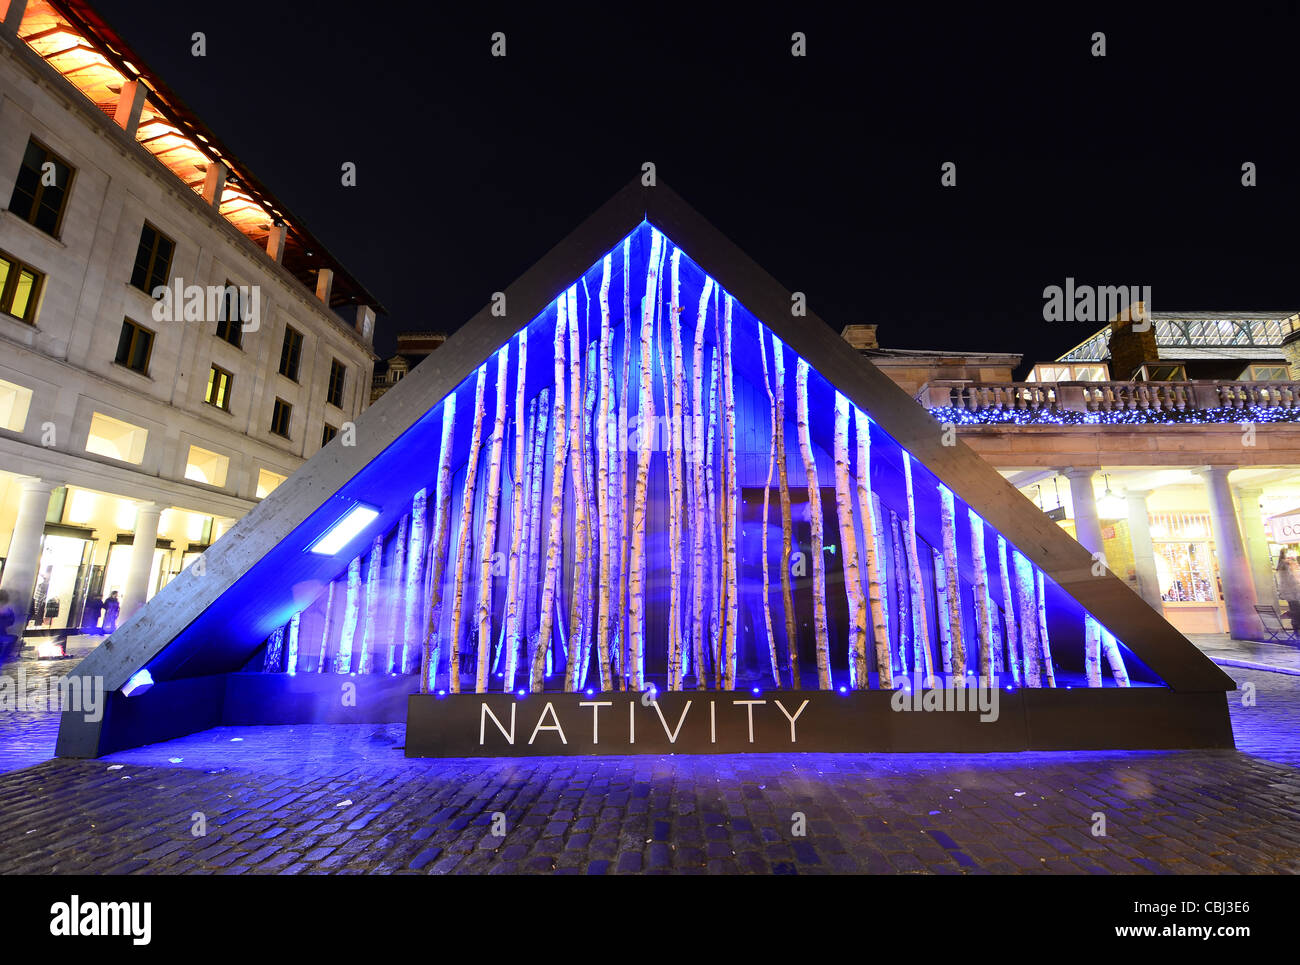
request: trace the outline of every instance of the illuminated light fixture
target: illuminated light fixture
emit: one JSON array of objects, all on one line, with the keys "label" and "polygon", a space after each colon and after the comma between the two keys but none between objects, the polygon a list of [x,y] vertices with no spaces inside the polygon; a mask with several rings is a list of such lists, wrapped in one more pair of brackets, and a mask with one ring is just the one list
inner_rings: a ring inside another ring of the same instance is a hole
[{"label": "illuminated light fixture", "polygon": [[122,688],[123,695],[129,697],[143,694],[153,687],[154,681],[147,669],[141,669],[131,676]]},{"label": "illuminated light fixture", "polygon": [[1123,502],[1110,488],[1108,474],[1104,474],[1106,488],[1102,496],[1097,503],[1098,515],[1104,519],[1118,519],[1124,515],[1125,509]]},{"label": "illuminated light fixture", "polygon": [[372,522],[379,516],[378,510],[358,503],[353,506],[316,540],[307,549],[316,555],[334,556],[346,546]]}]

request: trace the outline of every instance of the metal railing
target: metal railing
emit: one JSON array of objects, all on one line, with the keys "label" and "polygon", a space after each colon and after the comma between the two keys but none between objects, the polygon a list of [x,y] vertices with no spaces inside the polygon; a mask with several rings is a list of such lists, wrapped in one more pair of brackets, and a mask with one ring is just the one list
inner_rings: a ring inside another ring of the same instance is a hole
[{"label": "metal railing", "polygon": [[1179,413],[1191,410],[1244,409],[1258,407],[1300,409],[1300,382],[1286,381],[1261,382],[1212,380],[1167,382],[972,382],[939,380],[923,384],[914,397],[929,409],[954,407],[974,414],[990,410],[1031,413],[1046,410],[1052,412],[1120,412]]}]

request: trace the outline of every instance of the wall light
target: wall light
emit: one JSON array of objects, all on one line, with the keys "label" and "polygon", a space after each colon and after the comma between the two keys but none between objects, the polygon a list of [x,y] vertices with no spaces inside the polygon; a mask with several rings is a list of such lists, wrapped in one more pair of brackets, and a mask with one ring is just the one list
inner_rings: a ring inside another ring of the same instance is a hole
[{"label": "wall light", "polygon": [[331,556],[336,554],[380,515],[377,509],[360,504],[355,504],[314,542],[308,548],[313,554]]}]

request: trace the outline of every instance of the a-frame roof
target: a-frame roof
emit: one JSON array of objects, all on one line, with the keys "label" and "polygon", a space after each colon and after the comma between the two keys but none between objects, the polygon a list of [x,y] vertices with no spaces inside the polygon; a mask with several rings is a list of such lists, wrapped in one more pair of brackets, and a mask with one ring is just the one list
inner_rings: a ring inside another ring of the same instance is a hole
[{"label": "a-frame roof", "polygon": [[403,442],[415,430],[433,439],[432,410],[564,290],[645,220],[664,233],[780,339],[814,368],[1099,621],[1175,691],[1234,690],[1235,683],[1114,574],[1095,575],[1091,554],[1032,505],[994,469],[959,440],[945,446],[942,428],[922,406],[844,342],[812,311],[793,317],[791,294],[663,184],[649,188],[635,182],[624,188],[505,290],[507,313],[498,317],[488,305],[357,419],[355,447],[344,447],[337,438],[288,479],[205,553],[203,574],[190,566],[82,663],[76,673],[103,675],[107,691],[119,689],[146,664],[157,680],[239,670],[268,634],[307,602],[306,591],[338,576],[338,559],[312,555],[305,550],[354,501],[395,507],[378,525],[391,525],[418,485],[411,461],[437,456]]}]

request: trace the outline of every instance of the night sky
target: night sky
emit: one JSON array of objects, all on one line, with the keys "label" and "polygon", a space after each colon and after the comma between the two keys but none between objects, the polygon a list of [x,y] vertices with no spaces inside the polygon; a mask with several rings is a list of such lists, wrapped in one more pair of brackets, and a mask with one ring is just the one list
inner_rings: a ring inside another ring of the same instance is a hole
[{"label": "night sky", "polygon": [[[519,12],[490,12],[484,4],[354,4],[338,6],[280,0],[199,6],[99,0],[100,12],[234,152],[386,306],[376,348],[391,355],[398,330],[454,330],[653,160],[663,181],[833,326],[873,321],[886,347],[1018,352],[1030,362],[1050,359],[1092,333],[1096,324],[1042,321],[1045,285],[1151,285],[1154,310],[1300,310],[1296,268],[1300,162],[1297,106],[1300,3],[1224,6],[1208,17],[1195,5],[1149,11],[1096,6],[1064,12],[1043,5],[1021,16],[983,8],[813,13],[806,4],[744,5],[742,13],[714,13],[707,5],[605,4],[578,15],[537,3]],[[191,33],[206,33],[208,57],[191,57]],[[940,166],[957,163],[957,187],[940,187]],[[506,33],[507,57],[490,56],[492,32]],[[791,57],[793,31],[807,34],[807,57]],[[339,183],[345,160],[358,165],[357,187]],[[1242,187],[1242,163],[1256,164],[1258,186]],[[1107,56],[1092,57],[1093,32],[1105,32]]]}]

